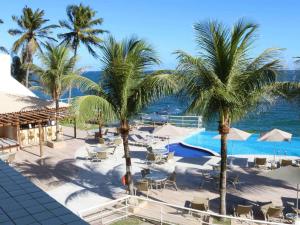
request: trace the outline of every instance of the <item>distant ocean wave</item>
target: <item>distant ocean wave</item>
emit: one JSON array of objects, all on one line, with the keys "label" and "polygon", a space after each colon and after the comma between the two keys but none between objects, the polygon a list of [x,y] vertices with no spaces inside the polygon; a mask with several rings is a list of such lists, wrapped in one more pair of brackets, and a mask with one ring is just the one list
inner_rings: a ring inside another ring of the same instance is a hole
[{"label": "distant ocean wave", "polygon": [[[236,127],[245,130],[259,132],[263,132],[273,128],[278,128],[292,133],[296,136],[300,136],[300,105],[281,100],[278,100],[264,111],[259,113],[255,112],[250,113],[247,117],[237,123],[232,125]],[[173,97],[167,97],[151,105],[142,111],[147,113],[158,112],[167,112],[171,114],[175,112],[176,114],[184,111],[187,105],[187,101],[181,101]],[[280,71],[278,78],[279,81],[300,81],[300,71],[296,71]],[[101,76],[101,71],[89,71],[83,75],[93,80],[98,82]],[[217,121],[213,121],[207,122],[204,121],[204,125],[207,130],[216,130],[218,125]],[[78,96],[83,94],[78,90],[73,88],[72,93],[73,96]],[[67,95],[64,95],[63,98],[67,98]]]}]

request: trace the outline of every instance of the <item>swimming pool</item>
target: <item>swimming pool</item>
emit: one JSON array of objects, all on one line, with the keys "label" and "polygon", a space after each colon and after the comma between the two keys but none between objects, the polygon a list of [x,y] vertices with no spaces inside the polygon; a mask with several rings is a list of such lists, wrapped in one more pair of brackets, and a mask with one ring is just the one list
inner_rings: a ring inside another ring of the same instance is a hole
[{"label": "swimming pool", "polygon": [[[281,155],[296,156],[300,156],[300,137],[293,137],[290,142],[267,142],[257,141],[259,134],[252,134],[248,140],[244,141],[240,141],[228,140],[228,155]],[[207,149],[213,151],[216,155],[220,154],[220,139],[213,139],[214,136],[218,135],[218,132],[208,131],[203,131],[192,135],[183,140],[182,144],[187,146],[191,146],[198,149],[192,149],[192,151],[205,151],[202,149]]]}]

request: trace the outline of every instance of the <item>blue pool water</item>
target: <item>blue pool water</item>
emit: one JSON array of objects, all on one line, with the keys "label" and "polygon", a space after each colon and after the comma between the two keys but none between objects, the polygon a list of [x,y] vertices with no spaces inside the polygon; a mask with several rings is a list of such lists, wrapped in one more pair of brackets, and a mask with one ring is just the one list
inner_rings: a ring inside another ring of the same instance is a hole
[{"label": "blue pool water", "polygon": [[[257,141],[259,134],[253,134],[245,141],[240,141],[228,140],[228,155],[281,155],[296,156],[300,156],[300,137],[293,137],[290,142],[265,142]],[[220,139],[213,139],[214,135],[215,136],[219,134],[217,132],[209,131],[203,131],[205,132],[200,132],[192,135],[186,138],[183,143],[202,149],[209,149],[219,154],[220,154]],[[196,151],[203,151],[201,150],[191,150]]]},{"label": "blue pool water", "polygon": [[175,152],[174,155],[177,156],[189,158],[196,158],[205,156],[209,156],[213,155],[205,151],[201,151],[201,150],[189,147],[187,147],[179,143],[172,143],[174,144],[170,144],[166,147],[168,148],[170,152]]}]

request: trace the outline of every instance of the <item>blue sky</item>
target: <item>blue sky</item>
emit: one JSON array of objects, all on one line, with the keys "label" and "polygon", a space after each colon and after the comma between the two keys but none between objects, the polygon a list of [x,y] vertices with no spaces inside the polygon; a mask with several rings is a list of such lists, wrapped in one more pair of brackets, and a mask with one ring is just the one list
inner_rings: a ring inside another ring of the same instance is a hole
[{"label": "blue sky", "polygon": [[[27,5],[33,8],[38,8],[45,9],[47,17],[55,24],[60,19],[65,19],[65,9],[67,5],[82,2],[89,5],[98,12],[98,16],[103,18],[104,22],[102,28],[108,30],[118,39],[130,36],[134,34],[141,38],[145,39],[153,45],[158,53],[162,62],[159,68],[175,68],[176,64],[176,60],[172,52],[179,49],[195,54],[196,50],[194,39],[193,25],[195,22],[202,21],[209,19],[216,19],[230,25],[240,18],[243,17],[260,24],[259,36],[253,51],[253,55],[258,53],[264,49],[270,47],[278,47],[286,49],[282,56],[287,68],[293,69],[293,57],[300,55],[300,16],[299,11],[300,5],[300,1],[296,0],[228,0],[224,1],[211,0],[207,1],[193,0],[93,0],[78,1],[76,0],[52,0],[48,1],[34,0],[9,0],[2,4],[0,18],[6,23],[0,26],[0,44],[9,48],[15,39],[7,34],[8,29],[16,26],[11,19],[11,15],[19,15],[23,6]],[[92,70],[101,69],[101,64],[96,60],[92,58],[84,48],[79,49],[80,59],[80,65],[85,66]]]}]

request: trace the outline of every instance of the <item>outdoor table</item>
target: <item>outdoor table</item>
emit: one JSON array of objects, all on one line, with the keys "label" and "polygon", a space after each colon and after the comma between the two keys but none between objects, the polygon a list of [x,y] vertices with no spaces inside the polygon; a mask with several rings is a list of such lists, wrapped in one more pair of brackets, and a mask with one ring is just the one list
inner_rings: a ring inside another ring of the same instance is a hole
[{"label": "outdoor table", "polygon": [[94,146],[93,151],[93,152],[98,153],[106,150],[110,147],[107,146]]},{"label": "outdoor table", "polygon": [[154,184],[156,189],[157,189],[160,184],[160,187],[162,187],[162,183],[167,179],[167,175],[165,173],[159,172],[151,172],[151,173],[146,175],[145,178],[146,179],[150,181]]}]

